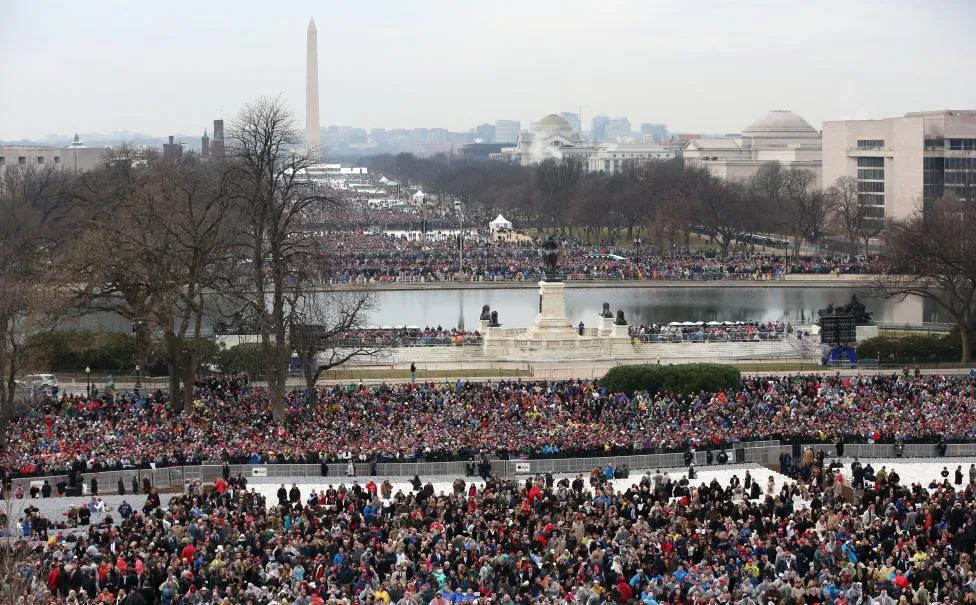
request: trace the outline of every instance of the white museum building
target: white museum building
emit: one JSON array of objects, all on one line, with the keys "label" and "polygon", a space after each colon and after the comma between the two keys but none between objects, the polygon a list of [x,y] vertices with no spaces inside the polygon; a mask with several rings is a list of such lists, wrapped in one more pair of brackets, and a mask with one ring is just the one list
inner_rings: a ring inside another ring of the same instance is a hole
[{"label": "white museum building", "polygon": [[820,133],[799,115],[787,110],[772,110],[755,120],[743,130],[740,136],[693,139],[683,149],[683,156],[686,164],[704,166],[717,177],[729,179],[748,179],[765,163],[777,160],[785,169],[796,168],[811,171],[816,177],[815,182],[819,183],[821,178],[822,146]]},{"label": "white museum building", "polygon": [[675,157],[674,152],[654,144],[622,142],[594,143],[584,141],[567,120],[557,114],[549,114],[534,124],[531,129],[520,133],[514,147],[504,149],[497,159],[505,159],[523,165],[535,165],[547,159],[579,158],[588,172],[604,172],[610,174],[621,171],[627,164],[632,164],[671,159]]}]

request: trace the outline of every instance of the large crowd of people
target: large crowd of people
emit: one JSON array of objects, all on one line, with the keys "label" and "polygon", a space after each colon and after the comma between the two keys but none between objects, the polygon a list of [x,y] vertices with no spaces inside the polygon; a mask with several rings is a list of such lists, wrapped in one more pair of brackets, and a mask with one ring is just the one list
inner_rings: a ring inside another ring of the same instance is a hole
[{"label": "large crowd of people", "polygon": [[[312,224],[322,229],[332,231],[346,231],[365,228],[371,226],[385,230],[411,231],[416,230],[447,230],[457,227],[457,219],[453,212],[442,209],[412,207],[406,208],[389,208],[370,206],[361,200],[337,206],[330,205],[323,209],[319,215],[313,216]],[[486,223],[492,219],[482,214],[475,214],[468,219],[479,224]]]},{"label": "large crowd of people", "polygon": [[226,460],[237,463],[446,460],[464,460],[482,453],[504,456],[587,456],[596,454],[671,451],[774,438],[789,440],[907,441],[976,438],[976,378],[959,376],[914,376],[906,374],[855,377],[815,376],[747,377],[738,391],[684,395],[665,393],[614,394],[598,383],[580,380],[419,383],[384,385],[321,386],[315,392],[295,391],[287,395],[284,421],[275,422],[266,390],[252,386],[246,376],[217,375],[198,379],[194,403],[181,413],[173,413],[162,394],[108,398],[65,395],[11,419],[0,461],[6,477],[58,473],[75,466],[88,471],[194,464],[207,460]]},{"label": "large crowd of people", "polygon": [[[97,496],[50,521],[20,493],[3,531],[30,541],[15,572],[37,603],[181,605],[232,604],[285,605],[394,603],[398,605],[499,604],[777,604],[886,605],[976,602],[976,466],[921,484],[904,484],[894,471],[832,461],[826,453],[809,450],[795,460],[785,454],[780,465],[789,482],[761,481],[742,468],[727,482],[695,480],[698,471],[635,474],[596,468],[587,476],[538,476],[516,481],[491,475],[489,465],[478,465],[482,478],[459,478],[442,494],[418,477],[401,490],[381,478],[333,484],[310,494],[284,484],[270,501],[227,467],[215,483],[191,482],[182,494],[162,494],[144,484],[145,504],[107,508]],[[831,443],[837,438],[855,442],[976,439],[976,377],[911,375],[747,377],[739,390],[693,395],[643,392],[628,397],[587,381],[467,383],[329,387],[288,395],[286,422],[273,422],[266,393],[242,374],[199,377],[193,407],[180,414],[169,413],[164,396],[63,397],[10,422],[3,457],[5,478],[71,469],[88,471],[155,464],[190,464],[206,459],[260,463],[336,460],[479,458],[481,454],[582,455],[668,449],[713,448],[746,439],[777,438]],[[13,597],[10,578],[0,578],[0,602],[27,603],[27,596]]]},{"label": "large crowd of people", "polygon": [[[416,235],[390,235],[356,232],[335,232],[321,235],[324,252],[321,269],[323,278],[338,283],[365,283],[463,281],[532,281],[543,277],[544,269],[537,245],[530,241],[491,241],[487,237],[472,235],[465,239],[463,255],[459,255],[456,236],[433,233],[423,238]],[[571,240],[563,247],[558,269],[570,280],[693,280],[778,279],[790,273],[827,275],[880,273],[885,266],[876,256],[851,259],[845,255],[788,256],[782,253],[741,253],[722,259],[710,254],[688,250],[674,250],[664,254],[646,250],[640,253],[634,248],[620,248],[608,245],[589,246]]]},{"label": "large crowd of people", "polygon": [[847,467],[810,457],[789,482],[761,481],[746,470],[726,481],[693,482],[683,473],[652,472],[614,481],[596,469],[587,477],[536,476],[516,481],[490,476],[483,482],[460,478],[444,493],[415,476],[411,489],[392,491],[389,482],[335,484],[310,494],[283,484],[270,502],[240,477],[219,478],[213,485],[192,484],[185,493],[135,509],[129,505],[91,517],[74,532],[50,531],[41,515],[31,510],[23,531],[37,546],[18,570],[36,603],[162,605],[244,604],[257,605],[381,604],[412,605],[620,604],[851,605],[952,604],[976,602],[976,575],[971,564],[976,544],[976,492],[973,484],[902,485],[895,474],[874,473],[850,491]]},{"label": "large crowd of people", "polygon": [[630,326],[629,333],[631,337],[643,342],[679,342],[683,341],[702,342],[740,342],[762,340],[774,340],[783,338],[787,334],[794,332],[790,324],[782,322],[716,322],[673,322],[669,324],[645,324]]},{"label": "large crowd of people", "polygon": [[459,346],[480,345],[482,341],[482,335],[478,330],[470,331],[455,327],[446,328],[439,325],[422,327],[416,326],[386,327],[369,327],[362,329],[345,331],[337,334],[329,340],[331,346],[346,346],[375,345],[399,347],[416,346]]}]

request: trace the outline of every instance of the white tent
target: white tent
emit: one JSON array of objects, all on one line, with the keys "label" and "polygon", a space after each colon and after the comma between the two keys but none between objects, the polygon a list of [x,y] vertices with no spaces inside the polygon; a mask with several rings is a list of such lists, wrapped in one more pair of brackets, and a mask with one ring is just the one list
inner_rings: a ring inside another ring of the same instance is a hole
[{"label": "white tent", "polygon": [[423,202],[426,195],[420,188],[412,197],[413,201],[417,203],[423,203]]},{"label": "white tent", "polygon": [[492,231],[504,230],[508,230],[512,229],[512,222],[507,221],[500,213],[497,218],[493,221],[489,223],[489,226]]}]

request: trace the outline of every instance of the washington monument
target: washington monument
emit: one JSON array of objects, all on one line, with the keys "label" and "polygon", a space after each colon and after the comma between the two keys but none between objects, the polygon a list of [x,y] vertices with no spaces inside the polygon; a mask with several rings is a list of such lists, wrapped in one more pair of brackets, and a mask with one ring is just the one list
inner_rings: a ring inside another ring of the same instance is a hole
[{"label": "washington monument", "polygon": [[317,30],[313,19],[310,19],[307,31],[307,61],[306,88],[306,147],[318,155],[320,142],[319,127],[319,95],[317,49]]}]

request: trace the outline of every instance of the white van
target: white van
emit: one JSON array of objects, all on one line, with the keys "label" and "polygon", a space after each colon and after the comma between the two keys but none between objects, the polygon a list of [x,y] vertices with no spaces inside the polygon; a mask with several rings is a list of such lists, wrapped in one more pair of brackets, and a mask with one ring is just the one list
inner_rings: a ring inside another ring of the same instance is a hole
[{"label": "white van", "polygon": [[24,377],[19,383],[20,386],[28,388],[36,387],[40,388],[57,387],[58,383],[56,376],[53,374],[32,374]]}]

